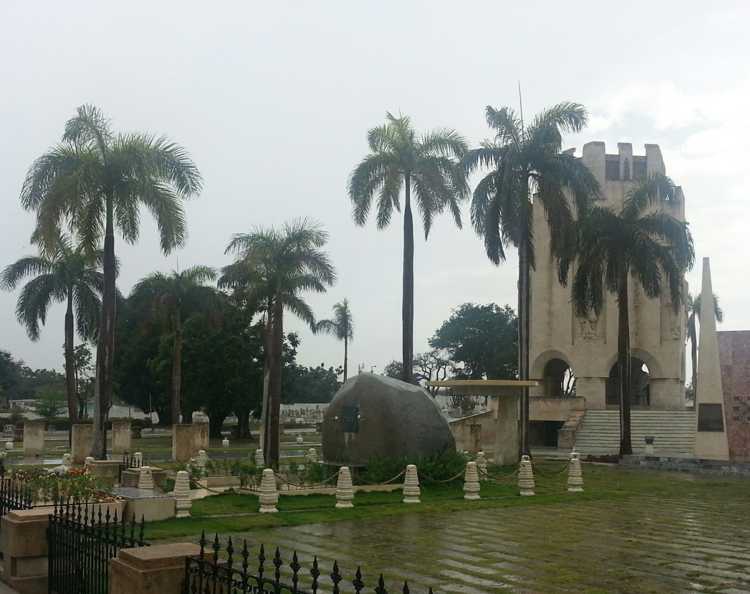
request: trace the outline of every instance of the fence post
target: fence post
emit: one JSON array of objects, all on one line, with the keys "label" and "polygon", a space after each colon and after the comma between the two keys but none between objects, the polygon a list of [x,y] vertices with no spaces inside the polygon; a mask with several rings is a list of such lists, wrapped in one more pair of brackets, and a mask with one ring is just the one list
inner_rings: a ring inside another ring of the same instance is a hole
[{"label": "fence post", "polygon": [[354,495],[352,480],[350,470],[347,466],[342,466],[339,470],[336,489],[336,501],[335,508],[352,508]]},{"label": "fence post", "polygon": [[409,464],[406,469],[402,491],[404,503],[420,503],[420,497],[421,493],[418,475],[417,465]]},{"label": "fence post", "polygon": [[110,561],[110,575],[109,594],[151,594],[157,592],[161,594],[182,594],[185,576],[186,558],[200,554],[200,546],[192,543],[174,543],[147,547],[121,549],[116,557]]},{"label": "fence post", "polygon": [[480,489],[479,476],[476,462],[471,461],[466,464],[463,489],[465,494],[463,499],[470,500],[480,500]]},{"label": "fence post", "polygon": [[2,543],[4,569],[2,579],[20,594],[46,594],[48,590],[48,547],[47,530],[49,523],[50,508],[37,508],[33,509],[11,511],[2,517],[2,528],[0,532]]},{"label": "fence post", "polygon": [[535,483],[532,464],[529,455],[523,455],[520,463],[518,479],[518,484],[521,496],[535,496]]},{"label": "fence post", "polygon": [[567,485],[567,490],[570,492],[583,492],[583,481],[581,465],[579,455],[577,452],[571,452]]}]

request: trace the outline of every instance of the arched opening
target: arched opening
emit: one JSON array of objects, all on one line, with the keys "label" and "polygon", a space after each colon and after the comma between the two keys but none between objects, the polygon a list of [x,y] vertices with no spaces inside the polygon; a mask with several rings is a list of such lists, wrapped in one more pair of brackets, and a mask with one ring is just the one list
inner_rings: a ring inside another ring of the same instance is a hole
[{"label": "arched opening", "polygon": [[[636,357],[631,357],[631,383],[630,400],[631,406],[650,406],[650,372],[648,367],[643,360]],[[619,370],[616,361],[610,371],[608,380],[606,386],[606,405],[619,406]]]},{"label": "arched opening", "polygon": [[543,384],[544,396],[548,398],[572,398],[576,396],[576,379],[572,369],[564,360],[558,358],[554,358],[546,362],[543,373]]}]

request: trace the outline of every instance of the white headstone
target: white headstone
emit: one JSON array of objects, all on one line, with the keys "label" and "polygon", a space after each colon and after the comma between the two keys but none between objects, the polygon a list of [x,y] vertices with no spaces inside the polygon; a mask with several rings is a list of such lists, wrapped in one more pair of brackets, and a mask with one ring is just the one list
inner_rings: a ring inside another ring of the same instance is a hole
[{"label": "white headstone", "polygon": [[265,462],[263,450],[259,448],[255,450],[255,458],[254,456],[255,465],[260,468],[264,466]]},{"label": "white headstone", "polygon": [[8,450],[13,450],[14,445],[12,441],[7,441],[5,444],[5,449]]},{"label": "white headstone", "polygon": [[229,440],[228,438],[224,438],[222,441],[222,447],[225,448],[229,448],[230,444]]},{"label": "white headstone", "polygon": [[298,444],[302,444],[304,443],[304,439],[302,435],[300,434],[298,434],[296,438],[296,443]]}]

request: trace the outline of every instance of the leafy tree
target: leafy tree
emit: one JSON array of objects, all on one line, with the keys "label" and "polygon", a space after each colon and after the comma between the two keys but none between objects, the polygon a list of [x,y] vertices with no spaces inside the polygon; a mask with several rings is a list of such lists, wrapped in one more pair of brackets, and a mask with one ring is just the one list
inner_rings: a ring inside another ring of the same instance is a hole
[{"label": "leafy tree", "polygon": [[608,208],[594,207],[580,220],[579,255],[572,290],[573,301],[578,315],[585,316],[592,310],[598,316],[603,306],[605,289],[616,296],[618,307],[618,374],[620,402],[621,432],[620,455],[631,454],[630,402],[632,394],[629,313],[629,280],[641,285],[646,295],[652,298],[659,296],[666,285],[673,306],[676,312],[683,300],[682,287],[684,272],[692,266],[694,259],[692,237],[686,225],[657,206],[673,204],[680,199],[680,193],[668,176],[656,175],[637,184],[628,193],[621,210],[616,212]]},{"label": "leafy tree", "polygon": [[141,205],[153,214],[160,233],[162,250],[165,254],[185,242],[185,223],[181,200],[199,192],[202,184],[201,176],[184,148],[162,137],[139,133],[115,134],[103,113],[94,106],[84,104],[66,124],[61,143],[37,159],[30,168],[21,192],[21,202],[25,209],[35,211],[37,216],[36,238],[46,244],[59,233],[60,227],[66,223],[76,230],[89,252],[94,252],[103,243],[103,277],[102,307],[97,358],[98,396],[92,456],[104,459],[106,446],[104,431],[106,414],[112,401],[115,336],[116,272],[115,247],[115,225],[127,243],[135,243],[139,237]]},{"label": "leafy tree", "polygon": [[[698,346],[697,323],[700,317],[701,303],[701,295],[695,297],[688,293],[687,302],[687,311],[688,315],[687,322],[687,337],[691,345],[692,380],[691,383],[692,393],[694,396],[697,386],[697,364]],[[719,304],[718,296],[714,293],[714,315],[717,322],[723,322],[723,311]]]},{"label": "leafy tree", "polygon": [[341,371],[331,366],[326,368],[323,363],[316,367],[306,367],[293,363],[285,368],[283,383],[283,403],[329,403],[339,388],[338,376]]},{"label": "leafy tree", "polygon": [[445,349],[454,365],[462,367],[462,375],[471,379],[502,379],[516,377],[518,360],[517,351],[518,321],[513,310],[508,306],[501,307],[493,303],[484,305],[469,303],[464,303],[452,312],[450,318],[444,322],[429,341],[430,346],[436,349]]},{"label": "leafy tree", "polygon": [[[587,115],[583,106],[575,103],[561,103],[540,112],[527,127],[511,107],[486,107],[486,119],[495,136],[467,154],[464,163],[468,174],[482,168],[490,170],[475,187],[471,207],[471,217],[474,228],[482,236],[488,257],[495,265],[505,260],[507,246],[517,247],[519,259],[518,310],[519,379],[529,380],[529,346],[530,272],[536,267],[533,240],[533,208],[543,208],[549,226],[551,254],[560,265],[561,278],[576,245],[574,219],[575,211],[582,212],[588,208],[589,200],[598,194],[598,184],[592,173],[571,153],[562,151],[562,132],[578,132],[586,125]],[[521,412],[521,448],[523,453],[529,453],[529,410],[528,389],[523,389]]]},{"label": "leafy tree", "polygon": [[78,419],[84,418],[87,414],[87,404],[94,392],[93,361],[92,353],[87,343],[81,343],[75,347],[73,356],[74,362],[76,391],[78,411]]},{"label": "leafy tree", "polygon": [[401,361],[392,360],[384,366],[383,374],[389,377],[396,379],[403,379],[403,362]]},{"label": "leafy tree", "polygon": [[434,349],[428,352],[418,354],[415,358],[414,363],[414,376],[433,397],[437,394],[439,388],[435,386],[430,386],[428,382],[435,381],[444,381],[453,370],[453,363],[445,355],[441,349]]},{"label": "leafy tree", "polygon": [[312,310],[302,297],[303,292],[311,291],[322,293],[335,282],[335,272],[327,253],[322,250],[329,235],[318,225],[303,219],[288,223],[281,229],[257,229],[249,233],[235,235],[225,251],[235,253],[237,257],[234,263],[224,268],[220,286],[238,289],[248,301],[259,304],[266,311],[265,353],[268,375],[268,401],[265,407],[263,450],[268,464],[277,469],[279,457],[279,430],[282,378],[283,319],[285,310],[292,312],[310,326],[314,332],[317,325]]},{"label": "leafy tree", "polygon": [[341,302],[337,303],[333,306],[334,315],[333,319],[320,320],[316,326],[316,331],[332,334],[338,339],[344,341],[343,381],[346,382],[348,375],[348,345],[349,341],[353,340],[353,322],[352,313],[347,298]]},{"label": "leafy tree", "polygon": [[78,417],[74,353],[74,334],[76,329],[82,339],[95,338],[101,304],[99,295],[103,288],[104,278],[98,267],[101,255],[89,256],[81,246],[75,248],[69,236],[57,235],[52,243],[37,256],[27,256],[6,267],[0,276],[0,287],[9,290],[14,290],[25,277],[34,277],[25,284],[17,301],[16,315],[20,323],[24,325],[30,338],[35,341],[39,339],[40,326],[45,324],[48,309],[52,303],[65,302],[67,307],[64,322],[64,346],[67,404],[70,421],[75,423]]},{"label": "leafy tree", "polygon": [[15,399],[21,381],[21,363],[15,360],[9,352],[0,349],[0,396],[5,403],[9,404],[10,400]]},{"label": "leafy tree", "polygon": [[38,394],[39,399],[34,407],[34,411],[41,417],[48,421],[60,416],[65,407],[66,398],[64,393],[53,389],[47,389]]},{"label": "leafy tree", "polygon": [[216,279],[215,269],[205,266],[194,266],[180,272],[174,271],[168,275],[158,272],[152,274],[140,280],[135,286],[132,293],[132,299],[143,300],[152,304],[154,314],[162,321],[173,341],[171,372],[171,421],[178,424],[180,417],[181,403],[183,332],[183,323],[192,312],[210,309],[217,301],[216,289],[203,285],[208,281]]},{"label": "leafy tree", "polygon": [[425,238],[429,235],[433,218],[448,208],[451,212],[457,226],[461,227],[460,202],[469,194],[465,175],[457,160],[463,158],[467,149],[465,141],[453,130],[436,130],[418,137],[407,116],[396,117],[387,112],[387,123],[368,131],[368,144],[371,152],[356,166],[349,180],[348,192],[354,207],[353,216],[357,226],[365,224],[375,196],[377,194],[377,228],[382,229],[389,225],[394,210],[401,211],[400,199],[401,189],[404,188],[403,242],[402,345],[403,381],[412,381],[414,303],[414,243],[411,198],[412,192],[423,222]]}]

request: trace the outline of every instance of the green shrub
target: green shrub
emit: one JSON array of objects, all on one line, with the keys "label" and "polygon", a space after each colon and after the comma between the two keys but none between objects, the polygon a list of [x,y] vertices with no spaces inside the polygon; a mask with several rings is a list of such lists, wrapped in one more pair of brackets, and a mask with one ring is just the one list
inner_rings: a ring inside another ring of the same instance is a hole
[{"label": "green shrub", "polygon": [[446,481],[454,477],[458,480],[465,467],[468,458],[462,453],[454,451],[446,451],[439,454],[423,457],[386,458],[380,457],[369,460],[366,468],[355,477],[355,482],[362,484],[376,484],[391,480],[405,469],[408,464],[413,464],[417,465],[419,476],[428,481]]}]

